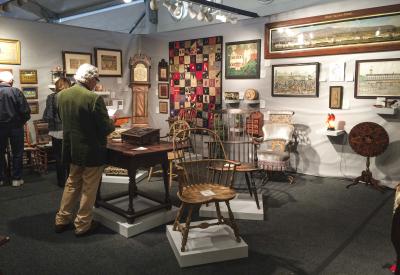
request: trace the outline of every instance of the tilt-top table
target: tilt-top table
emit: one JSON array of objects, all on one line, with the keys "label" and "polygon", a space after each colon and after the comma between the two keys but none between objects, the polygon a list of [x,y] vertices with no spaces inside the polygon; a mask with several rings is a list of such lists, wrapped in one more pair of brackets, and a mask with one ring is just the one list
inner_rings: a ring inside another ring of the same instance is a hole
[{"label": "tilt-top table", "polygon": [[[132,224],[136,218],[163,209],[171,209],[172,206],[170,200],[169,194],[168,169],[168,158],[167,153],[173,150],[173,144],[169,142],[161,142],[156,144],[145,146],[146,150],[133,150],[139,147],[128,143],[114,142],[109,142],[107,145],[108,155],[106,164],[118,167],[123,168],[128,170],[129,182],[128,191],[126,191],[107,196],[101,196],[101,186],[99,186],[95,207],[103,207],[126,218],[128,223]],[[148,168],[156,165],[161,164],[163,172],[163,176],[165,192],[165,196],[164,200],[158,199],[142,191],[138,190],[136,183],[136,173],[139,168]],[[159,204],[136,212],[133,206],[133,199],[137,196],[141,196],[147,199],[157,202]],[[129,200],[128,209],[126,210],[118,207],[108,202],[128,195]]]}]

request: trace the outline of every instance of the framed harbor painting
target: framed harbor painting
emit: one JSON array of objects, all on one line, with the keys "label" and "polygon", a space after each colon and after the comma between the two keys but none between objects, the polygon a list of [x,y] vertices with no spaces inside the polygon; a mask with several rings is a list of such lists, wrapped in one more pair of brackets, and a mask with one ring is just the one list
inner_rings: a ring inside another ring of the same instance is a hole
[{"label": "framed harbor painting", "polygon": [[318,97],[319,85],[319,63],[301,63],[297,64],[272,65],[272,96],[291,97]]},{"label": "framed harbor painting", "polygon": [[267,24],[265,28],[265,58],[283,58],[351,53],[381,51],[391,51],[400,49],[400,4],[352,11],[298,19]]},{"label": "framed harbor painting", "polygon": [[400,98],[400,58],[395,58],[393,59],[358,60],[356,61],[355,78],[355,89],[354,94],[355,98],[374,98],[379,97]]},{"label": "framed harbor painting", "polygon": [[261,40],[251,40],[247,41],[233,42],[226,43],[225,70],[225,79],[255,79],[260,78],[260,56]]}]

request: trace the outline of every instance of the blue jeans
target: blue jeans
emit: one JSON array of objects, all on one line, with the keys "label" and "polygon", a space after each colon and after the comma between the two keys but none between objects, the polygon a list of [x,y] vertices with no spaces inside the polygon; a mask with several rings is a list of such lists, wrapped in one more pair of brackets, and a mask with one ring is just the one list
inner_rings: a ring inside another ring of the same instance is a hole
[{"label": "blue jeans", "polygon": [[23,161],[24,141],[24,132],[23,127],[15,128],[1,127],[0,130],[0,181],[4,181],[5,155],[5,151],[9,141],[11,146],[12,162],[12,173],[11,178],[14,180],[18,180],[22,178]]}]

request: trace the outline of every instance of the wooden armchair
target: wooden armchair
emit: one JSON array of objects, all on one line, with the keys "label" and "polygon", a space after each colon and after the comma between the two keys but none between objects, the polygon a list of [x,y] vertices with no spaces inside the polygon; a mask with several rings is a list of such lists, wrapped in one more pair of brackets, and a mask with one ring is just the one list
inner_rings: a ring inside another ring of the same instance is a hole
[{"label": "wooden armchair", "polygon": [[48,160],[46,151],[45,151],[39,147],[38,147],[36,143],[32,143],[29,129],[28,124],[24,124],[24,165],[25,167],[29,167],[40,174],[46,173],[47,171],[47,166]]},{"label": "wooden armchair", "polygon": [[[236,193],[233,187],[234,179],[237,163],[223,159],[213,159],[214,156],[226,157],[221,141],[218,136],[213,132],[207,129],[201,128],[193,128],[178,132],[174,139],[174,153],[177,158],[177,164],[179,188],[178,196],[182,203],[179,210],[173,226],[174,231],[179,230],[182,236],[181,252],[186,251],[186,245],[190,229],[195,228],[207,229],[209,226],[226,224],[232,228],[237,242],[241,241],[238,228],[235,222],[229,201],[235,198]],[[215,203],[218,221],[214,223],[210,223],[204,222],[196,226],[190,226],[193,208],[207,203]],[[212,142],[213,146],[206,147],[208,152],[204,154],[201,153],[205,147],[201,142],[196,141],[200,134],[200,140],[206,139]],[[219,202],[225,203],[228,210],[229,218],[222,217]],[[186,220],[183,226],[180,222],[185,211],[187,212]],[[200,148],[195,147],[200,146]]]}]

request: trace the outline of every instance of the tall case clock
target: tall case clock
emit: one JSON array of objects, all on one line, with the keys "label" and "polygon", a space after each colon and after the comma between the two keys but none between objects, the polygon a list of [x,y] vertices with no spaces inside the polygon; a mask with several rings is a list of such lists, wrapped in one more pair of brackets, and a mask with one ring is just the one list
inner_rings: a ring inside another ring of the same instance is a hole
[{"label": "tall case clock", "polygon": [[150,85],[150,78],[151,58],[146,55],[142,54],[137,54],[131,57],[129,62],[130,66],[130,86],[132,90],[132,124],[139,126],[148,126],[148,96]]}]

